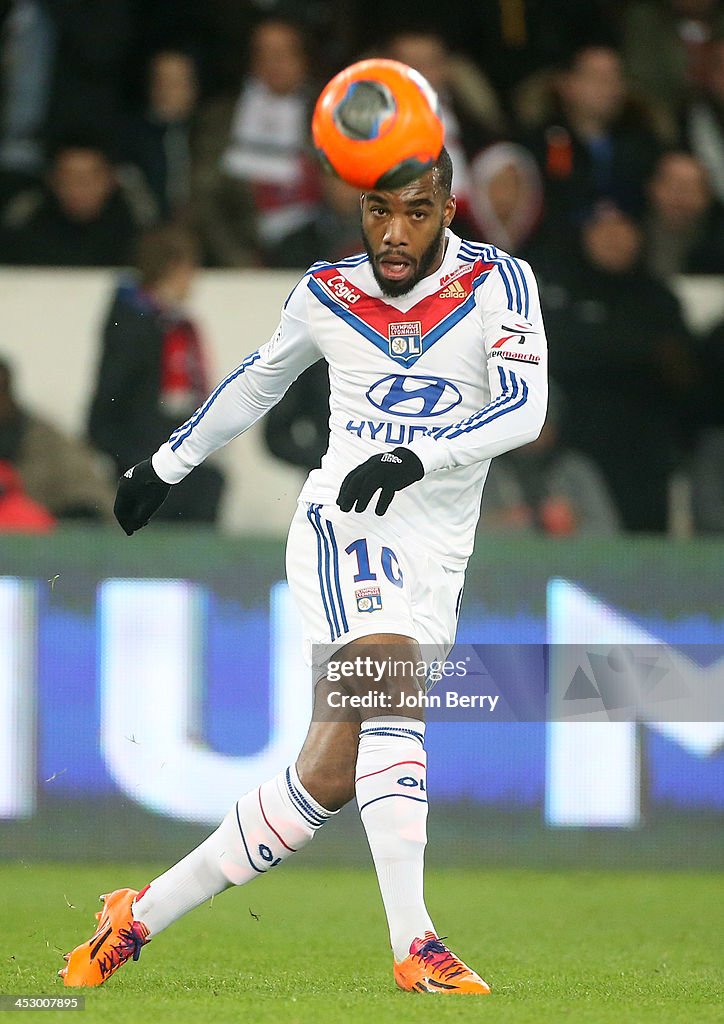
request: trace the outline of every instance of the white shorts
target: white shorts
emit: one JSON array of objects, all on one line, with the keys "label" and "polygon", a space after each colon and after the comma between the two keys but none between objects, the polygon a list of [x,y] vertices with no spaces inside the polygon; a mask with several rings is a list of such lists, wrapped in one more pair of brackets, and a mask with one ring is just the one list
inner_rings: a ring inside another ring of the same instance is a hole
[{"label": "white shorts", "polygon": [[335,505],[321,505],[300,501],[289,531],[286,552],[287,580],[304,623],[305,659],[310,666],[318,660],[312,657],[313,645],[323,645],[328,656],[351,641],[370,634],[385,633],[407,636],[435,649],[435,657],[445,658],[454,642],[465,574],[463,570],[447,568],[430,557],[424,550],[408,540],[386,532],[384,517],[377,517],[373,511],[344,513]]}]

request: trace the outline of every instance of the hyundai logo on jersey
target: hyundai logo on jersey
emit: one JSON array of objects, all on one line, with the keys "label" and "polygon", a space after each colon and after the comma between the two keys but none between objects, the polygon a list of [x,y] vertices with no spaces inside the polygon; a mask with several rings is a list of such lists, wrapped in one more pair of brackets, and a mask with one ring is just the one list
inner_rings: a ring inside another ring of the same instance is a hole
[{"label": "hyundai logo on jersey", "polygon": [[406,417],[425,417],[442,415],[447,413],[462,401],[462,395],[457,386],[442,378],[396,375],[388,375],[375,383],[366,393],[368,400],[378,409],[386,413]]}]

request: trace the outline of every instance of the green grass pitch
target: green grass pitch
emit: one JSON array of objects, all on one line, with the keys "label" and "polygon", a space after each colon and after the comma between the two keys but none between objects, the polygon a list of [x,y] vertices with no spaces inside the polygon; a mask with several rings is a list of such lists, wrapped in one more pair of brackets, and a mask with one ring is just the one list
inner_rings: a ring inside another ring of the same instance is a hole
[{"label": "green grass pitch", "polygon": [[[226,893],[184,918],[145,948],[138,963],[125,965],[103,988],[85,991],[87,1004],[81,1023],[124,1021],[274,1024],[330,1024],[494,1021],[498,1024],[634,1022],[703,1024],[723,1020],[721,875],[660,872],[551,872],[469,869],[430,872],[427,885],[430,911],[452,946],[493,985],[490,997],[431,997],[398,992],[394,987],[381,904],[372,869],[333,870],[291,865],[268,879]],[[159,870],[159,865],[13,865],[0,866],[2,920],[1,993],[66,995],[77,990],[64,989],[55,972],[63,963],[60,954],[91,935],[98,893],[120,885],[141,886]],[[44,1011],[41,1020],[67,1019],[67,1013]]]}]

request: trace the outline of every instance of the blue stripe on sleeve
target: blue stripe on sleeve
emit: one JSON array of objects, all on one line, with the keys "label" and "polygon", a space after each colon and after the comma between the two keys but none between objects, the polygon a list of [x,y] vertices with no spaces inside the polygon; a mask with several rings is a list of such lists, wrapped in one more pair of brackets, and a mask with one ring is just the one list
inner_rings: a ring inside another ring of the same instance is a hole
[{"label": "blue stripe on sleeve", "polygon": [[486,250],[489,260],[498,264],[502,275],[504,266],[506,280],[509,275],[515,289],[516,297],[515,303],[507,286],[506,287],[507,292],[510,302],[510,308],[515,310],[519,314],[523,315],[523,303],[521,290],[515,270],[513,266],[513,262],[510,258],[501,256],[497,249],[491,247]]},{"label": "blue stripe on sleeve", "polygon": [[524,315],[528,320],[530,309],[530,295],[525,273],[519,262],[513,258],[511,262],[517,269],[520,276],[524,291]]},{"label": "blue stripe on sleeve", "polygon": [[172,434],[170,440],[172,450],[176,450],[188,437],[203,418],[216,400],[226,387],[245,372],[251,366],[262,357],[258,350],[251,354],[233,371],[220,383],[211,395],[195,414]]},{"label": "blue stripe on sleeve", "polygon": [[[502,253],[493,246],[487,246],[462,240],[459,250],[465,260],[471,261],[477,258],[481,258],[497,266],[505,287],[510,309],[528,318],[530,310],[530,296],[525,274],[519,262],[515,258]],[[514,297],[511,282],[515,292]]]},{"label": "blue stripe on sleeve", "polygon": [[526,403],[528,396],[528,386],[524,379],[519,383],[515,374],[511,373],[512,388],[505,401],[498,404],[492,403],[466,421],[462,421],[458,427],[446,435],[448,439],[454,438],[477,429],[508,413],[520,408]]}]

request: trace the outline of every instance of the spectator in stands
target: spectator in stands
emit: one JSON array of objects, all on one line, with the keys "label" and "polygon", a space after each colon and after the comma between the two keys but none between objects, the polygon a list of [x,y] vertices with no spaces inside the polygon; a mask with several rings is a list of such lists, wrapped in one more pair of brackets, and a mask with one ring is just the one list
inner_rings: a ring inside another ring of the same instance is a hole
[{"label": "spectator in stands", "polygon": [[707,169],[711,185],[718,201],[724,205],[724,24],[721,34],[713,39],[706,48],[701,89],[689,105],[685,115],[685,135],[688,146]]},{"label": "spectator in stands", "polygon": [[[324,81],[351,60],[373,35],[361,33],[358,28],[360,0],[253,0],[213,0],[207,8],[211,23],[212,46],[206,78],[211,80],[212,92],[237,91],[239,83],[239,54],[244,52],[256,26],[262,17],[293,21],[295,25],[302,26],[314,56],[315,71]],[[169,5],[179,0],[164,0]]]},{"label": "spectator in stands", "polygon": [[[148,69],[155,55],[163,52],[193,55],[193,69],[203,73],[204,88],[217,89],[218,46],[229,44],[226,12],[222,13],[219,8],[225,0],[211,0],[205,4],[194,0],[131,0],[131,34],[129,58],[126,62],[127,93],[132,108],[141,109],[148,96]],[[251,5],[234,0],[226,0],[231,4],[248,9]],[[236,47],[237,58],[243,44],[243,39]]]},{"label": "spectator in stands", "polygon": [[[166,226],[150,230],[140,240],[136,264],[137,279],[122,282],[115,293],[103,332],[103,345],[94,397],[91,405],[88,434],[94,445],[112,458],[119,474],[138,462],[150,446],[158,445],[207,398],[208,390],[204,347],[198,329],[183,308],[198,268],[197,240],[184,227]],[[213,465],[206,463],[189,474],[190,486],[175,488],[159,513],[164,519],[214,523],[223,486],[223,476]]]},{"label": "spectator in stands", "polygon": [[439,97],[445,133],[445,145],[453,162],[453,190],[456,195],[460,215],[465,218],[468,213],[471,187],[469,161],[475,153],[505,132],[506,122],[496,93],[482,73],[470,60],[450,52],[442,34],[432,29],[415,27],[393,34],[384,49],[384,55],[407,64],[419,71],[428,81]]},{"label": "spectator in stands", "polygon": [[538,439],[534,442],[493,460],[486,483],[480,525],[484,530],[531,531],[554,536],[604,536],[614,534],[619,528],[618,514],[599,470],[590,458],[560,443],[559,432],[562,398],[556,387],[551,387],[546,423]]},{"label": "spectator in stands", "polygon": [[477,238],[491,243],[507,252],[518,253],[530,242],[540,224],[543,210],[543,188],[541,176],[532,154],[519,144],[499,141],[477,155],[471,163],[470,224]]},{"label": "spectator in stands", "polygon": [[198,100],[198,83],[195,63],[191,55],[180,51],[167,50],[156,53],[149,62],[147,103],[144,112],[129,119],[123,144],[125,160],[142,172],[147,186],[153,198],[159,219],[166,220],[188,216],[190,199],[192,151],[191,144],[192,123]]},{"label": "spectator in stands", "polygon": [[124,74],[131,51],[132,33],[131,0],[103,0],[101,5],[95,0],[43,0],[53,22],[54,46],[54,61],[47,116],[47,136],[54,140],[75,134],[82,128],[100,135],[113,131],[122,114],[126,84]]},{"label": "spectator in stands", "polygon": [[2,99],[0,110],[0,208],[16,192],[33,183],[42,175],[44,154],[43,140],[46,123],[55,50],[55,38],[49,5],[41,0],[26,0],[0,5],[0,95]]},{"label": "spectator in stands", "polygon": [[251,41],[251,66],[235,104],[219,100],[206,110],[200,125],[200,152],[195,175],[199,222],[212,262],[222,266],[245,266],[257,259],[257,248],[265,265],[277,267],[291,266],[287,254],[298,233],[304,233],[314,221],[319,209],[321,170],[307,143],[313,95],[303,32],[293,23],[280,20],[265,20],[255,28]]},{"label": "spectator in stands", "polygon": [[[583,45],[608,38],[605,12],[606,0],[508,0],[490,0],[478,3],[453,3],[442,6],[438,0],[416,0],[414,7],[414,23],[426,21],[439,27],[456,51],[467,54],[483,71],[504,103],[517,83],[539,69],[558,64]],[[373,38],[380,25],[400,23],[406,29],[413,19],[409,5],[390,5],[389,0],[365,0],[365,4],[357,4],[362,39]]]},{"label": "spectator in stands", "polygon": [[322,199],[315,220],[288,239],[285,248],[285,261],[291,266],[306,268],[316,261],[321,259],[333,261],[359,253],[362,247],[360,237],[360,190],[352,187],[334,175],[325,173],[321,179]]},{"label": "spectator in stands", "polygon": [[620,57],[614,49],[601,46],[590,46],[576,52],[569,64],[553,83],[558,112],[546,117],[528,139],[528,144],[538,161],[544,178],[546,199],[546,224],[550,232],[567,238],[571,228],[578,228],[596,200],[608,199],[630,212],[643,213],[645,186],[659,151],[659,142],[639,111],[631,104]]},{"label": "spectator in stands", "polygon": [[697,158],[683,151],[671,151],[660,158],[648,188],[648,209],[645,221],[645,261],[647,269],[652,275],[665,281],[677,274],[724,274],[724,208],[713,199],[706,170]]},{"label": "spectator in stands", "polygon": [[539,266],[550,351],[550,372],[566,396],[563,441],[593,458],[604,475],[626,529],[640,531],[666,530],[668,482],[691,422],[698,378],[695,358],[677,301],[671,292],[640,269],[642,234],[635,221],[611,205],[598,205],[583,227],[580,247]]},{"label": "spectator in stands", "polygon": [[[96,455],[82,442],[67,436],[44,419],[35,415],[20,404],[15,394],[10,364],[0,357],[0,463],[6,467],[3,480],[5,496],[13,495],[13,507],[16,511],[21,503],[25,512],[32,512],[26,502],[32,501],[44,510],[46,524],[56,519],[79,519],[111,520],[114,490]],[[36,522],[34,511],[31,518]]]},{"label": "spectator in stands", "polygon": [[55,527],[55,519],[42,505],[30,498],[24,490],[20,476],[15,468],[10,463],[0,459],[0,534],[9,532],[30,533],[47,533]]},{"label": "spectator in stands", "polygon": [[314,223],[315,233],[316,255],[298,265],[308,266],[317,259],[333,261],[361,252],[360,228],[361,214],[359,189],[349,185],[332,174],[324,174],[322,182],[322,191],[323,201]]},{"label": "spectator in stands", "polygon": [[66,141],[59,145],[52,161],[46,185],[18,194],[4,211],[0,248],[0,261],[16,265],[87,266],[125,265],[130,257],[135,236],[148,212],[119,184],[114,167],[104,150],[96,143],[85,138]]},{"label": "spectator in stands", "polygon": [[121,115],[125,88],[124,71],[130,51],[130,0],[104,0],[101,9],[96,0],[5,0],[0,5],[0,94],[2,98],[2,122],[0,128],[0,188],[4,199],[43,174],[47,144],[89,128],[96,134],[114,130]]},{"label": "spectator in stands", "polygon": [[268,412],[264,420],[265,440],[271,454],[291,465],[301,467],[307,472],[320,466],[322,457],[326,451],[329,437],[329,381],[327,363],[322,359],[305,370],[289,389],[281,401]]},{"label": "spectator in stands", "polygon": [[724,13],[719,0],[639,0],[626,5],[622,12],[623,22],[623,53],[628,72],[634,81],[638,83],[652,101],[663,103],[676,115],[680,114],[683,105],[703,80],[706,45],[718,33],[724,31]]}]

